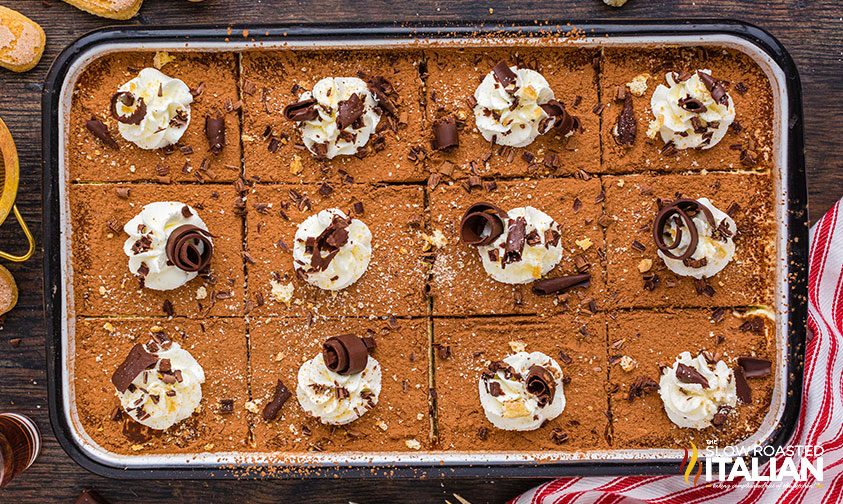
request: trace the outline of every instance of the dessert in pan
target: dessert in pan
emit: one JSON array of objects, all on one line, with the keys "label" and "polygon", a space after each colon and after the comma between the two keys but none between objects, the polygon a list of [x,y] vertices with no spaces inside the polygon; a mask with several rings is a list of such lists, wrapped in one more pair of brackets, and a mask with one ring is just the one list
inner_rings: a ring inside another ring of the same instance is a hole
[{"label": "dessert in pan", "polygon": [[75,404],[87,436],[107,450],[123,454],[246,452],[270,453],[459,451],[576,452],[630,448],[673,448],[689,441],[729,444],[751,437],[768,411],[774,389],[776,344],[774,303],[776,235],[770,83],[749,57],[726,49],[442,48],[418,50],[287,50],[234,53],[115,53],[91,62],[76,83],[68,124],[67,157],[75,324]]}]

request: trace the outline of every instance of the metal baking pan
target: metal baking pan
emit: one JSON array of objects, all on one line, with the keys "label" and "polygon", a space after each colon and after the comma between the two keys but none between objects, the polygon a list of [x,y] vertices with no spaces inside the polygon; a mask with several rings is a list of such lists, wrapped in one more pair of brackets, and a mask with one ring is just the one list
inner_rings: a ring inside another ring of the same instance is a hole
[{"label": "metal baking pan", "polygon": [[662,45],[704,45],[734,48],[751,56],[764,70],[772,85],[775,102],[774,124],[778,236],[777,243],[777,363],[775,388],[770,410],[759,431],[742,445],[756,444],[779,447],[791,439],[801,404],[804,346],[806,340],[808,231],[801,92],[796,66],[782,45],[763,29],[737,22],[711,21],[678,22],[672,21],[549,22],[540,26],[529,22],[481,26],[466,24],[287,25],[218,27],[125,27],[104,29],[81,37],[58,56],[47,77],[42,102],[43,124],[43,192],[45,310],[49,328],[46,345],[50,417],[58,442],[77,463],[100,475],[117,478],[201,479],[267,477],[252,468],[268,466],[285,467],[272,477],[541,477],[575,475],[676,474],[683,454],[680,450],[612,450],[583,453],[544,452],[538,453],[449,452],[296,454],[285,460],[277,454],[120,455],[105,451],[87,437],[77,420],[73,398],[73,355],[72,270],[68,256],[67,177],[63,164],[64,124],[75,79],[87,62],[112,51],[171,50],[239,51],[259,48],[298,47],[323,48],[424,46],[428,44],[484,44],[477,36],[494,37],[496,47],[511,40],[512,45],[544,44],[549,34],[565,36],[576,26],[579,35],[566,42],[588,47]]}]

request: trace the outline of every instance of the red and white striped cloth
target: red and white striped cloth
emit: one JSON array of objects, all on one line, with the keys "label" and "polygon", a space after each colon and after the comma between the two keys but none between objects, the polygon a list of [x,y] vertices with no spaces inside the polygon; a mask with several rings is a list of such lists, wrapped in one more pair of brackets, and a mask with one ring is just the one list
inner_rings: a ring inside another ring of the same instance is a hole
[{"label": "red and white striped cloth", "polygon": [[[843,502],[843,214],[842,199],[810,230],[809,286],[809,341],[807,345],[801,413],[791,444],[821,446],[824,450],[823,482],[819,484],[812,477],[806,484],[750,483],[739,481],[693,486],[688,485],[681,475],[606,477],[571,477],[554,480],[535,488],[512,500],[509,504],[605,503],[634,502],[668,504],[673,503],[746,503],[763,502],[798,503]],[[759,471],[769,475],[769,463]]]}]

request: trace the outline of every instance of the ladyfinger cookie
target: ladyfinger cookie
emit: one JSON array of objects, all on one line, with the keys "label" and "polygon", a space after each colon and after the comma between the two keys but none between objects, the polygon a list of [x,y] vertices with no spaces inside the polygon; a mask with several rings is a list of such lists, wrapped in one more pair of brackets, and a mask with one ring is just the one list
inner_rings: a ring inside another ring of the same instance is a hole
[{"label": "ladyfinger cookie", "polygon": [[127,20],[136,15],[142,4],[143,0],[63,0],[67,3],[87,12],[101,17],[119,20]]},{"label": "ladyfinger cookie", "polygon": [[14,10],[0,6],[0,66],[16,72],[22,72],[32,69],[40,60],[45,46],[46,38],[43,29],[35,22]]}]

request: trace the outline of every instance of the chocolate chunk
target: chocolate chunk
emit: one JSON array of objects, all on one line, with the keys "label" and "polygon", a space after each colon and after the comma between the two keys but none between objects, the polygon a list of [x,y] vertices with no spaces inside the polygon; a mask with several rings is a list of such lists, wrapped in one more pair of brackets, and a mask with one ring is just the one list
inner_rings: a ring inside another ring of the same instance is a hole
[{"label": "chocolate chunk", "polygon": [[737,397],[742,402],[748,404],[752,402],[751,389],[748,383],[742,367],[736,366],[734,370]]},{"label": "chocolate chunk", "polygon": [[94,116],[92,118],[85,123],[86,129],[96,138],[103,142],[107,146],[113,149],[119,149],[119,144],[114,140],[105,124]]},{"label": "chocolate chunk", "polygon": [[262,414],[263,419],[268,422],[275,419],[282,408],[286,401],[292,397],[292,394],[279,378],[277,382],[273,398],[263,409]]},{"label": "chocolate chunk", "polygon": [[495,78],[505,89],[517,82],[517,74],[513,71],[505,61],[501,61],[492,68],[492,72]]},{"label": "chocolate chunk", "polygon": [[364,341],[360,338],[352,334],[345,334],[329,338],[323,345],[322,353],[325,364],[328,369],[341,375],[353,375],[361,372],[366,368],[369,356],[367,347]]},{"label": "chocolate chunk", "polygon": [[763,317],[750,317],[741,324],[739,328],[740,332],[750,332],[759,335],[763,335],[765,331],[765,326]]},{"label": "chocolate chunk", "polygon": [[642,243],[635,239],[632,243],[632,248],[640,252],[644,252],[646,250],[646,246]]},{"label": "chocolate chunk", "polygon": [[536,396],[538,404],[541,408],[552,402],[555,396],[556,382],[551,372],[543,366],[533,365],[529,368],[526,380],[526,391]]},{"label": "chocolate chunk", "polygon": [[743,371],[746,378],[757,378],[770,376],[772,364],[769,360],[752,357],[738,357],[738,364]]},{"label": "chocolate chunk", "polygon": [[678,102],[679,106],[683,109],[693,113],[701,114],[707,111],[707,107],[698,99],[689,97],[684,97],[686,98],[681,98]]},{"label": "chocolate chunk", "polygon": [[286,106],[283,111],[284,117],[289,120],[298,122],[316,119],[319,115],[316,109],[317,100],[312,98],[294,103]]},{"label": "chocolate chunk", "polygon": [[109,504],[109,502],[98,493],[93,490],[84,490],[80,495],[75,501],[75,504]]},{"label": "chocolate chunk", "polygon": [[728,419],[728,415],[733,409],[727,406],[720,406],[714,416],[711,423],[715,427],[719,428],[723,426]]},{"label": "chocolate chunk", "polygon": [[233,413],[234,409],[234,399],[219,399],[219,408],[218,410],[220,414],[228,414]]},{"label": "chocolate chunk", "polygon": [[458,129],[454,118],[449,116],[432,123],[433,137],[432,148],[435,150],[447,150],[458,146],[459,142]]},{"label": "chocolate chunk", "polygon": [[[111,99],[110,111],[112,116],[120,123],[132,125],[137,125],[141,123],[146,115],[147,107],[142,97],[136,99],[134,95],[127,91],[115,93]],[[118,113],[117,106],[118,102],[128,107],[135,106],[135,109],[128,115],[122,115]]]},{"label": "chocolate chunk", "polygon": [[539,295],[554,295],[563,293],[575,288],[582,287],[587,287],[590,285],[591,273],[583,273],[581,274],[542,279],[533,283],[531,289],[534,294]]},{"label": "chocolate chunk", "polygon": [[476,246],[488,245],[494,242],[503,232],[505,219],[507,218],[507,214],[503,210],[491,203],[485,202],[479,202],[472,205],[467,209],[462,218],[460,224],[460,238],[463,243]]},{"label": "chocolate chunk", "polygon": [[128,199],[130,196],[131,192],[131,188],[127,187],[119,187],[115,189],[115,193],[119,199]]},{"label": "chocolate chunk", "polygon": [[357,201],[353,203],[352,208],[355,214],[360,216],[364,215],[364,206],[362,202],[358,201]]},{"label": "chocolate chunk", "polygon": [[169,261],[178,268],[187,272],[197,272],[205,270],[209,266],[213,252],[213,246],[210,240],[210,234],[205,230],[193,225],[185,224],[172,231],[167,241],[166,248],[166,254]]},{"label": "chocolate chunk", "polygon": [[697,72],[700,79],[711,94],[714,101],[722,105],[728,105],[728,96],[722,83],[707,73],[700,71]]},{"label": "chocolate chunk", "polygon": [[627,398],[631,403],[634,399],[659,390],[659,384],[649,377],[645,376],[639,376],[630,385]]},{"label": "chocolate chunk", "polygon": [[449,359],[451,356],[451,346],[444,344],[436,343],[432,346],[435,348],[437,357],[440,359],[445,360]]},{"label": "chocolate chunk", "polygon": [[726,309],[722,308],[717,308],[712,312],[711,319],[714,323],[718,323],[722,321],[725,317],[727,312],[726,313]]},{"label": "chocolate chunk", "polygon": [[508,233],[504,249],[504,253],[502,259],[502,266],[504,269],[506,264],[513,263],[521,260],[526,238],[526,221],[524,217],[518,217],[509,221]]},{"label": "chocolate chunk", "polygon": [[618,117],[613,131],[613,135],[617,143],[622,146],[630,146],[634,144],[637,133],[637,123],[634,112],[632,98],[631,94],[627,94],[625,98],[623,107]]},{"label": "chocolate chunk", "polygon": [[339,130],[343,130],[357,121],[364,114],[364,102],[357,93],[351,95],[348,99],[338,102],[337,127]]},{"label": "chocolate chunk", "polygon": [[551,432],[550,436],[553,443],[559,445],[566,443],[569,439],[569,435],[566,432],[559,428],[554,428]]},{"label": "chocolate chunk", "polygon": [[118,367],[113,374],[111,380],[119,392],[124,393],[129,387],[137,376],[145,370],[153,367],[158,361],[158,357],[151,353],[147,352],[143,345],[138,343],[131,350],[124,361]]},{"label": "chocolate chunk", "polygon": [[480,427],[477,432],[477,436],[479,439],[484,441],[487,440],[489,431],[488,432],[488,428],[484,427]]},{"label": "chocolate chunk", "polygon": [[487,381],[487,387],[488,393],[493,397],[498,397],[503,395],[502,387],[499,382],[495,381]]},{"label": "chocolate chunk", "polygon": [[205,128],[205,134],[208,141],[211,152],[218,155],[223,149],[226,143],[225,136],[225,120],[223,115],[212,117],[210,114],[206,115]]},{"label": "chocolate chunk", "polygon": [[188,205],[184,205],[181,210],[181,213],[184,218],[188,218],[193,215],[193,213]]},{"label": "chocolate chunk", "polygon": [[678,362],[675,373],[677,380],[682,383],[691,384],[697,384],[702,385],[702,387],[706,389],[710,387],[708,380],[698,371],[694,368]]}]

